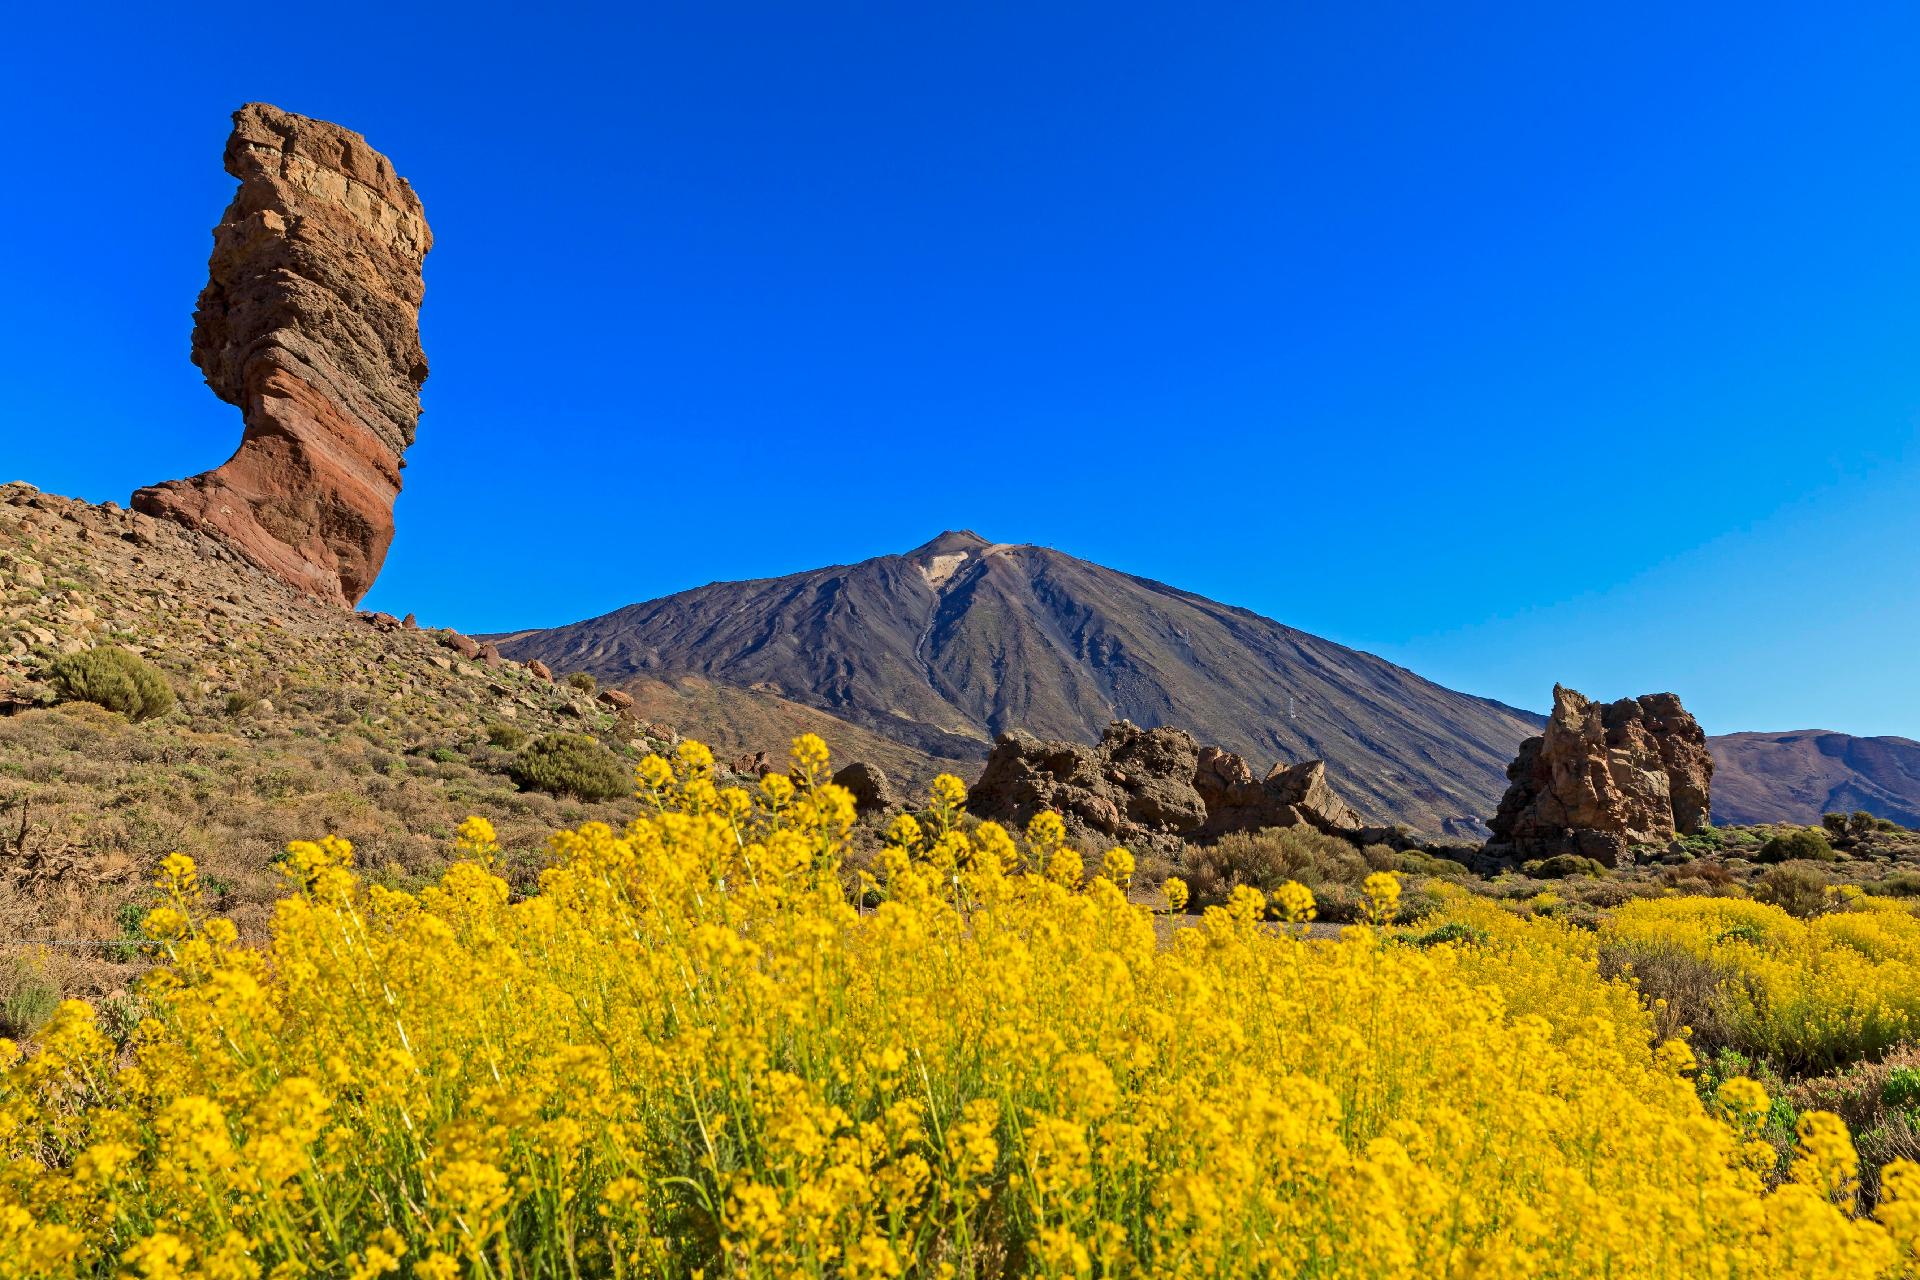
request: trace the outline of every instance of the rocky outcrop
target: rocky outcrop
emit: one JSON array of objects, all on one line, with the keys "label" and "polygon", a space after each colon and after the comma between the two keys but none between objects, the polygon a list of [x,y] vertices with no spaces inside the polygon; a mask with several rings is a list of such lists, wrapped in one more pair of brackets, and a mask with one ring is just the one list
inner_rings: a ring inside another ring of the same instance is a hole
[{"label": "rocky outcrop", "polygon": [[1330,788],[1322,761],[1277,765],[1259,781],[1241,757],[1214,747],[1201,747],[1190,733],[1176,728],[1142,729],[1122,720],[1111,724],[1096,746],[1040,739],[1018,730],[1000,736],[967,803],[977,816],[1020,827],[1043,809],[1059,813],[1076,842],[1119,842],[1137,850],[1165,848],[1186,840],[1205,841],[1233,831],[1308,825],[1327,833],[1360,839],[1368,832],[1360,815]]},{"label": "rocky outcrop", "polygon": [[403,455],[414,439],[427,365],[418,334],[422,262],[432,243],[420,201],[389,161],[354,132],[255,102],[236,111],[224,165],[241,185],[215,231],[209,281],[196,308],[191,357],[217,395],[241,408],[245,425],[239,448],[224,465],[202,474],[141,489],[131,499],[135,509],[215,534],[253,562],[313,596],[350,606],[372,585],[391,543]]},{"label": "rocky outcrop", "polygon": [[856,761],[844,767],[832,776],[831,781],[847,790],[853,797],[857,813],[863,816],[872,813],[883,812],[893,807],[897,801],[886,774],[880,767],[862,761]]},{"label": "rocky outcrop", "polygon": [[1508,771],[1510,785],[1490,826],[1493,833],[1486,852],[1493,857],[1517,861],[1571,852],[1615,866],[1631,863],[1635,846],[1664,846],[1675,836],[1700,832],[1708,821],[1713,763],[1703,730],[1672,693],[1660,693],[1600,705],[1565,687],[1555,686],[1553,711],[1543,735],[1526,740]]}]

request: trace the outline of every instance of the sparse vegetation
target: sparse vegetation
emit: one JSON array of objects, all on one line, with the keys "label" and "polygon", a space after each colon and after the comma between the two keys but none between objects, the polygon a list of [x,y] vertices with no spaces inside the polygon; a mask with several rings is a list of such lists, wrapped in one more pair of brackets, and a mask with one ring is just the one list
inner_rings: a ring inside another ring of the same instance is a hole
[{"label": "sparse vegetation", "polygon": [[591,696],[595,694],[597,689],[597,682],[591,674],[584,672],[572,672],[565,676],[564,683],[568,686]]}]

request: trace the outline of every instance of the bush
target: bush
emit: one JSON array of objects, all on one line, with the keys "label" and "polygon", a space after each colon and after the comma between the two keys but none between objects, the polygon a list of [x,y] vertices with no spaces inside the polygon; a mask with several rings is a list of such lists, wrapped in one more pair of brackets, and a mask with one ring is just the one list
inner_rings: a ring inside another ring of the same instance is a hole
[{"label": "bush", "polygon": [[1856,810],[1850,814],[1842,813],[1827,813],[1822,815],[1822,826],[1825,832],[1836,838],[1857,839],[1877,831],[1879,820],[1867,810]]},{"label": "bush", "polygon": [[511,724],[499,722],[487,725],[486,736],[490,745],[510,751],[518,751],[526,742],[529,736],[525,731]]},{"label": "bush", "polygon": [[1191,850],[1188,869],[1191,889],[1196,905],[1224,903],[1236,887],[1247,885],[1267,893],[1289,880],[1303,883],[1321,899],[1321,918],[1329,918],[1326,896],[1320,891],[1334,884],[1355,885],[1365,878],[1371,868],[1359,850],[1349,843],[1305,826],[1230,833],[1211,845],[1197,847]]},{"label": "bush", "polygon": [[1874,886],[1874,892],[1883,896],[1906,897],[1920,897],[1920,873],[1908,871],[1894,873]]},{"label": "bush", "polygon": [[1889,1107],[1905,1109],[1920,1109],[1920,1066],[1904,1065],[1890,1068],[1881,1089],[1881,1099]]},{"label": "bush", "polygon": [[591,696],[597,691],[597,683],[593,675],[583,672],[575,672],[567,675],[564,680],[565,684]]},{"label": "bush", "polygon": [[1601,931],[1602,956],[1617,970],[1630,961],[1645,994],[1666,997],[1696,1030],[1696,1048],[1729,1046],[1795,1069],[1824,1069],[1881,1055],[1894,1046],[1920,1038],[1920,988],[1911,977],[1920,961],[1920,919],[1899,903],[1856,898],[1850,910],[1797,918],[1780,905],[1723,898],[1666,898],[1633,902],[1614,911]]},{"label": "bush", "polygon": [[586,735],[557,733],[545,735],[525,747],[508,766],[508,775],[523,788],[589,800],[610,799],[631,793],[635,786],[630,772],[620,759],[598,741]]},{"label": "bush", "polygon": [[1409,945],[1424,948],[1445,944],[1480,945],[1488,942],[1489,936],[1486,930],[1465,921],[1450,920],[1422,934],[1409,936],[1405,940]]},{"label": "bush", "polygon": [[174,706],[174,693],[158,669],[119,646],[103,645],[57,659],[49,670],[49,678],[63,701],[85,701],[113,710],[136,722],[163,715]]},{"label": "bush", "polygon": [[1608,875],[1607,868],[1595,859],[1571,854],[1560,854],[1541,860],[1524,863],[1523,870],[1530,876],[1543,879],[1562,879],[1576,876],[1599,878]]},{"label": "bush", "polygon": [[60,1000],[60,993],[46,978],[41,964],[16,958],[6,961],[0,969],[0,1035],[15,1038],[23,1038],[35,1031],[51,1017]]},{"label": "bush", "polygon": [[1753,894],[1757,900],[1777,906],[1796,918],[1805,919],[1820,914],[1827,906],[1828,881],[1820,872],[1804,864],[1784,864],[1771,867],[1760,877]]},{"label": "bush", "polygon": [[1834,861],[1838,858],[1824,830],[1814,828],[1798,828],[1776,834],[1763,845],[1757,859],[1764,863],[1780,863],[1790,861]]},{"label": "bush", "polygon": [[1420,851],[1407,851],[1394,854],[1389,861],[1386,868],[1409,874],[1464,878],[1471,874],[1468,868],[1458,861]]}]

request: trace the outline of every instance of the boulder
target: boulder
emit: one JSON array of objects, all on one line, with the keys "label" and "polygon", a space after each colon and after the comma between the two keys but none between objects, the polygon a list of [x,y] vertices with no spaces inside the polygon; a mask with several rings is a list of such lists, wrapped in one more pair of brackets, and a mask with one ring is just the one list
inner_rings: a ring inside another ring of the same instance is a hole
[{"label": "boulder", "polygon": [[481,644],[466,636],[449,630],[440,633],[439,640],[441,644],[468,659],[477,659],[481,652]]},{"label": "boulder", "polygon": [[599,692],[598,699],[601,703],[617,711],[624,711],[633,707],[634,703],[632,696],[621,691],[612,689],[607,689]]},{"label": "boulder", "polygon": [[853,796],[857,813],[863,815],[887,810],[897,803],[886,775],[880,767],[856,760],[832,775],[831,782],[847,789]]},{"label": "boulder", "polygon": [[418,314],[424,291],[421,268],[432,241],[419,199],[389,161],[355,132],[253,102],[236,111],[224,165],[241,184],[215,232],[209,279],[196,308],[191,357],[215,393],[241,409],[245,428],[236,453],[212,471],[139,489],[131,499],[136,510],[211,533],[252,562],[319,599],[351,606],[371,587],[391,543],[404,453],[414,440],[427,364],[419,341]]},{"label": "boulder", "polygon": [[741,776],[763,777],[767,774],[776,770],[777,765],[767,751],[761,750],[749,753],[743,753],[733,761],[732,772]]},{"label": "boulder", "polygon": [[1493,819],[1486,854],[1509,862],[1567,854],[1593,858],[1610,867],[1631,863],[1635,846],[1664,846],[1676,836],[1701,832],[1708,820],[1713,763],[1703,730],[1672,693],[1652,694],[1603,705],[1556,684],[1553,711],[1544,734],[1525,740],[1507,772],[1510,784]]},{"label": "boulder", "polygon": [[536,659],[528,662],[527,667],[528,672],[539,680],[551,683],[554,679],[552,671],[543,663]]},{"label": "boulder", "polygon": [[1289,808],[1310,825],[1329,835],[1355,836],[1365,827],[1364,819],[1332,789],[1327,780],[1327,769],[1324,760],[1310,760],[1289,765],[1276,765],[1262,785],[1270,803],[1275,806]]}]

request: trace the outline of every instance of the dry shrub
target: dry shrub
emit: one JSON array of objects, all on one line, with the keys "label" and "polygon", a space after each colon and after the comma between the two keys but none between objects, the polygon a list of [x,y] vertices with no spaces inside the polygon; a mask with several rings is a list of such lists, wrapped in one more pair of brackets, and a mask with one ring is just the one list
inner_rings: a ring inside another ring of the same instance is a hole
[{"label": "dry shrub", "polygon": [[1818,869],[1806,863],[1787,863],[1770,867],[1760,878],[1752,894],[1757,900],[1777,906],[1796,918],[1806,919],[1821,913],[1827,908],[1829,881]]},{"label": "dry shrub", "polygon": [[1632,978],[1646,1002],[1656,1007],[1662,1036],[1678,1035],[1682,1027],[1692,1028],[1692,1044],[1697,1053],[1710,1056],[1724,1048],[1751,1049],[1736,1032],[1736,1022],[1725,984],[1738,980],[1734,973],[1681,947],[1608,941],[1599,946],[1598,969],[1605,978]]},{"label": "dry shrub", "polygon": [[1289,881],[1297,881],[1315,892],[1323,918],[1329,918],[1327,890],[1336,885],[1357,885],[1373,869],[1361,852],[1349,843],[1305,826],[1232,833],[1210,845],[1196,846],[1189,851],[1188,877],[1195,904],[1203,906],[1225,902],[1235,888],[1245,884],[1266,893]]},{"label": "dry shrub", "polygon": [[1920,1046],[1904,1045],[1888,1052],[1880,1061],[1856,1063],[1836,1073],[1795,1083],[1787,1097],[1799,1110],[1829,1110],[1841,1116],[1854,1137],[1860,1158],[1863,1187],[1870,1204],[1878,1201],[1878,1171],[1895,1158],[1920,1161]]}]

